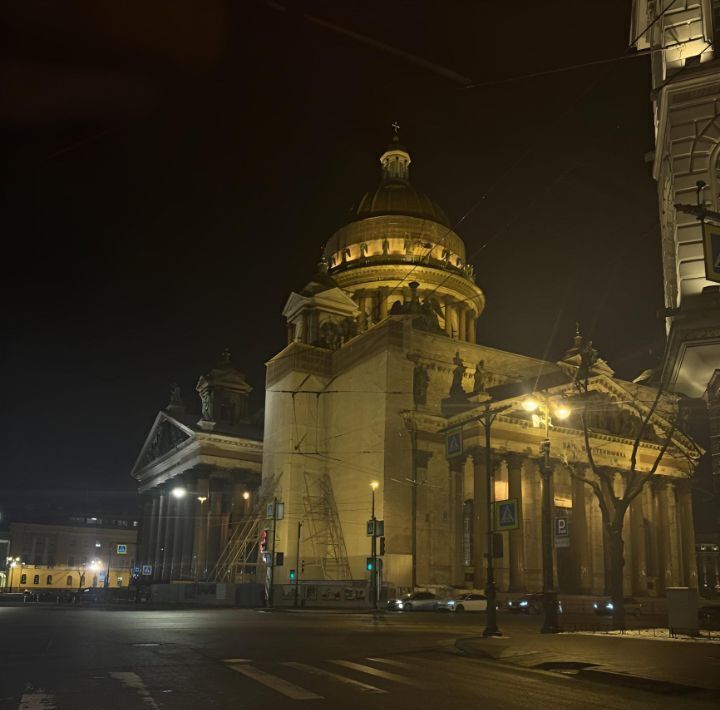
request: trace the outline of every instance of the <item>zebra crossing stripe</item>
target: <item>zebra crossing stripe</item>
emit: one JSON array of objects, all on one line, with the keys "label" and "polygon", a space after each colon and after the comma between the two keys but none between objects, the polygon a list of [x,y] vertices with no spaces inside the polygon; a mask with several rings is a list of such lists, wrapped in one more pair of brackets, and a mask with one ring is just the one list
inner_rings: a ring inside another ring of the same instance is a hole
[{"label": "zebra crossing stripe", "polygon": [[389,665],[400,668],[407,669],[412,669],[413,667],[411,664],[401,661],[393,659],[372,657],[368,657],[367,660],[378,663]]},{"label": "zebra crossing stripe", "polygon": [[386,695],[387,691],[382,689],[330,671],[299,662],[284,662],[283,665],[319,676],[325,677],[359,688],[361,691]]},{"label": "zebra crossing stripe", "polygon": [[281,678],[261,670],[251,665],[241,664],[230,664],[229,668],[278,692],[292,699],[297,700],[325,699],[324,697],[303,688]]},{"label": "zebra crossing stripe", "polygon": [[350,661],[342,660],[331,660],[330,662],[359,672],[400,683],[414,686],[417,684],[412,680],[403,676],[374,668],[370,666]]}]

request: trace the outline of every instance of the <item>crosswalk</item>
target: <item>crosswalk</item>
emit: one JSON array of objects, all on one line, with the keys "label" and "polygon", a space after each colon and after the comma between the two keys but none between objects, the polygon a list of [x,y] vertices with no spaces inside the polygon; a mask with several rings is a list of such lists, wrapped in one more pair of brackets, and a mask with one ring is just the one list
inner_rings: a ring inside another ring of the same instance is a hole
[{"label": "crosswalk", "polygon": [[[377,695],[387,695],[405,686],[419,688],[423,685],[419,677],[425,664],[437,671],[439,661],[417,656],[397,657],[373,657],[346,659],[325,659],[313,662],[281,661],[274,664],[254,664],[251,659],[224,659],[227,668],[292,700],[325,700],[324,689],[333,685],[344,686],[352,691]],[[312,683],[312,690],[307,687],[308,681],[320,680],[320,691],[317,682]],[[293,672],[292,680],[287,677],[287,671]]]}]

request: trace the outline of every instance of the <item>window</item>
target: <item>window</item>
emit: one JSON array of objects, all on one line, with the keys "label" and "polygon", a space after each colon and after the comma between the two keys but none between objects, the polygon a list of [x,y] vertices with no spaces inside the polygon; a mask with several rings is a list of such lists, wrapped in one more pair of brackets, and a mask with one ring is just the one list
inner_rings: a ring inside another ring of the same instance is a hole
[{"label": "window", "polygon": [[66,581],[66,585],[69,586],[73,586],[73,579],[72,575],[68,575]]},{"label": "window", "polygon": [[35,585],[39,585],[40,576],[36,574],[33,578],[33,584]]},{"label": "window", "polygon": [[25,585],[27,582],[27,576],[26,574],[22,574],[20,579],[20,583],[21,585]]},{"label": "window", "polygon": [[123,582],[123,578],[121,577],[117,577],[117,582],[116,582],[118,587],[121,587]]},{"label": "window", "polygon": [[46,584],[48,585],[52,585],[53,581],[53,576],[51,575],[47,575],[46,580]]},{"label": "window", "polygon": [[97,587],[98,585],[98,579],[97,575],[95,575],[93,576],[92,585],[93,587]]}]

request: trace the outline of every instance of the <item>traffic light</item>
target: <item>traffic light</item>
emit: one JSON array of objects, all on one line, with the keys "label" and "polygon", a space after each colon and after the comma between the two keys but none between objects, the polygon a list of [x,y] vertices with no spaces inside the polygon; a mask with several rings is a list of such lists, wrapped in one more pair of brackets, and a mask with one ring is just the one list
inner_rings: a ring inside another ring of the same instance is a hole
[{"label": "traffic light", "polygon": [[301,572],[304,573],[305,567],[305,563],[303,559],[301,562]]},{"label": "traffic light", "polygon": [[296,580],[296,571],[295,569],[291,569],[289,572],[289,578],[291,582]]},{"label": "traffic light", "polygon": [[369,572],[373,572],[375,569],[375,558],[371,557],[367,557],[369,558],[366,558],[366,570]]},{"label": "traffic light", "polygon": [[379,555],[384,557],[385,553],[385,538],[384,536],[379,538]]}]

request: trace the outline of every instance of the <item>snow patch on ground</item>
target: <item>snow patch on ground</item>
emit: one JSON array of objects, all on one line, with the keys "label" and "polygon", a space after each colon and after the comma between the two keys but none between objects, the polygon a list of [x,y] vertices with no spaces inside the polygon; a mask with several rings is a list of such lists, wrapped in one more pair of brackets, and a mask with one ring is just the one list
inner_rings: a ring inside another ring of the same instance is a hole
[{"label": "snow patch on ground", "polygon": [[568,634],[596,636],[598,635],[615,636],[626,638],[636,638],[646,640],[669,641],[680,641],[698,643],[707,643],[720,644],[720,631],[700,631],[700,635],[695,637],[682,634],[671,635],[669,629],[665,628],[648,628],[646,629],[630,629],[623,631],[617,630],[595,631],[570,631],[561,633]]}]

